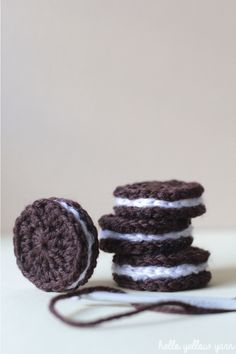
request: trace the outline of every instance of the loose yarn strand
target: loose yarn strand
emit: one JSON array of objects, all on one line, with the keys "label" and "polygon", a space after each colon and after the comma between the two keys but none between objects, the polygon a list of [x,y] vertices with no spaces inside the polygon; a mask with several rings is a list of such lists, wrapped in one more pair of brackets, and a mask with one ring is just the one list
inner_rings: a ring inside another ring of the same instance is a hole
[{"label": "loose yarn strand", "polygon": [[[119,289],[112,288],[108,287],[98,286],[96,287],[89,287],[69,293],[58,295],[52,298],[49,304],[49,309],[52,314],[66,324],[76,327],[91,327],[96,326],[102,323],[107,322],[118,319],[132,316],[145,311],[155,309],[161,311],[163,307],[172,306],[181,308],[184,310],[184,314],[194,315],[207,314],[212,314],[232,312],[236,312],[236,308],[234,309],[216,308],[207,308],[188,304],[183,301],[176,300],[160,301],[155,302],[157,303],[145,304],[146,305],[140,304],[138,305],[130,304],[136,307],[135,309],[130,311],[124,312],[114,315],[112,315],[89,321],[85,321],[73,320],[62,315],[56,308],[56,303],[62,300],[68,299],[72,297],[78,296],[80,298],[84,295],[90,294],[94,292],[103,291],[111,293],[126,293]],[[164,312],[171,313],[176,312],[169,308],[165,308]]]}]

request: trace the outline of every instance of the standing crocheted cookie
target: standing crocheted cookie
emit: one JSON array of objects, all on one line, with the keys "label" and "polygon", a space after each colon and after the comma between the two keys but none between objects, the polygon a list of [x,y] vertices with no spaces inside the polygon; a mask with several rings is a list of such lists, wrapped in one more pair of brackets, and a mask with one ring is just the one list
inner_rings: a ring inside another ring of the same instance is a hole
[{"label": "standing crocheted cookie", "polygon": [[46,291],[62,291],[74,289],[83,284],[90,278],[95,268],[98,255],[98,246],[97,231],[88,213],[77,203],[70,200],[57,198],[36,200],[32,205],[27,206],[21,214],[16,220],[14,228],[14,250],[18,265],[24,276],[27,278],[39,288]]}]

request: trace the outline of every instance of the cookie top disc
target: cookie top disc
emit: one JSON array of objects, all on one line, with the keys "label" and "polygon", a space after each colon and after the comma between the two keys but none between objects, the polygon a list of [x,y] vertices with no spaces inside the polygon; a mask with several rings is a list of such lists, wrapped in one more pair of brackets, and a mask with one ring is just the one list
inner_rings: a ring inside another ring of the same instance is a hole
[{"label": "cookie top disc", "polygon": [[131,184],[129,184],[122,186],[118,186],[114,191],[114,197],[127,198],[132,200],[140,198],[152,198],[165,201],[177,201],[182,199],[199,198],[205,190],[202,185],[196,182],[187,182],[175,180],[161,181],[149,181]]},{"label": "cookie top disc", "polygon": [[14,251],[18,265],[24,276],[27,278],[39,288],[46,291],[67,291],[78,287],[86,282],[92,274],[95,267],[98,254],[98,246],[97,231],[88,213],[77,203],[70,200],[60,198],[39,199],[27,207],[16,220],[13,232]]},{"label": "cookie top disc", "polygon": [[197,247],[191,246],[188,248],[180,251],[176,253],[173,253],[169,255],[157,254],[145,254],[137,256],[116,254],[113,258],[113,262],[120,265],[127,264],[134,266],[158,266],[171,267],[176,266],[182,264],[191,264],[196,265],[207,262],[210,255],[209,251]]}]

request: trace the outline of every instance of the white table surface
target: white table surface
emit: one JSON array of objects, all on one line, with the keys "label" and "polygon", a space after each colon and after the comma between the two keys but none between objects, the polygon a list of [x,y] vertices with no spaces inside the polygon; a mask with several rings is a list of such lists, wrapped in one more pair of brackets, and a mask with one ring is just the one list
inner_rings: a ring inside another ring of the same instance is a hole
[{"label": "white table surface", "polygon": [[[146,312],[133,317],[119,320],[93,328],[85,329],[72,328],[62,323],[51,315],[48,309],[48,303],[53,294],[40,291],[22,276],[16,265],[13,253],[12,236],[2,236],[2,243],[2,348],[2,354],[70,354],[79,353],[84,354],[149,353],[195,353],[199,352],[216,353],[230,353],[236,352],[236,313],[205,315],[187,315]],[[213,275],[213,279],[207,288],[199,290],[188,291],[183,294],[214,296],[236,297],[236,230],[210,230],[194,229],[195,240],[194,244],[210,250],[212,254],[210,264]],[[111,255],[101,252],[95,272],[87,285],[106,285],[115,286],[111,277]],[[118,306],[96,306],[96,303],[89,302],[90,306],[80,314],[83,319],[98,315],[110,313],[114,311],[126,310],[130,307]],[[64,308],[71,306],[78,309],[84,307],[86,303],[71,299]]]}]

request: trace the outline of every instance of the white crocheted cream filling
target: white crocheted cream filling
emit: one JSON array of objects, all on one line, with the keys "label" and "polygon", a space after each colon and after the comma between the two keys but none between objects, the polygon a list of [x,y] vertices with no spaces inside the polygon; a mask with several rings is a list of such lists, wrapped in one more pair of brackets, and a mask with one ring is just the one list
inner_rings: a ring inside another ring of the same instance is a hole
[{"label": "white crocheted cream filling", "polygon": [[175,240],[180,238],[185,237],[191,236],[192,232],[192,226],[190,226],[182,231],[178,231],[161,234],[150,234],[134,233],[128,234],[130,233],[120,233],[110,230],[104,229],[106,230],[101,230],[100,235],[100,239],[105,239],[110,238],[118,240],[123,240],[133,242],[140,242],[145,241],[150,242],[154,241]]},{"label": "white crocheted cream filling", "polygon": [[94,237],[92,233],[88,230],[86,223],[82,220],[78,211],[74,208],[63,201],[56,200],[60,205],[73,214],[76,219],[80,224],[85,236],[87,244],[88,249],[88,253],[87,262],[86,266],[83,272],[82,272],[77,280],[66,289],[71,289],[85,278],[86,274],[91,263],[92,255],[92,247],[94,243]]},{"label": "white crocheted cream filling", "polygon": [[118,198],[115,198],[115,205],[118,206],[134,207],[143,208],[159,207],[164,208],[176,208],[176,209],[184,207],[192,207],[197,206],[203,203],[203,201],[201,197],[197,198],[183,199],[175,201],[170,201],[160,200],[153,198],[141,198],[130,200],[132,199],[116,197]]},{"label": "white crocheted cream filling", "polygon": [[131,277],[135,281],[141,280],[142,281],[150,279],[151,280],[160,279],[164,279],[168,278],[175,279],[186,276],[192,274],[196,274],[207,269],[207,262],[196,265],[192,264],[183,264],[171,267],[155,266],[132,266],[127,264],[123,265],[120,265],[113,263],[113,272],[117,274],[117,275],[121,275]]}]

